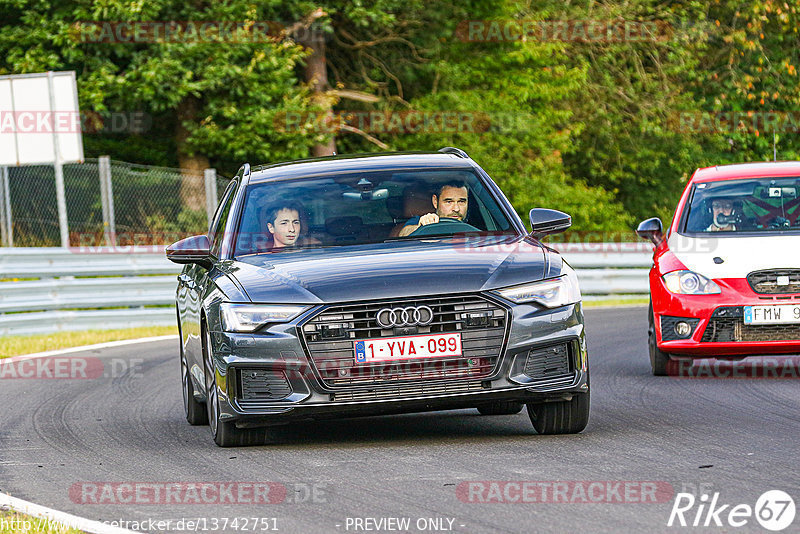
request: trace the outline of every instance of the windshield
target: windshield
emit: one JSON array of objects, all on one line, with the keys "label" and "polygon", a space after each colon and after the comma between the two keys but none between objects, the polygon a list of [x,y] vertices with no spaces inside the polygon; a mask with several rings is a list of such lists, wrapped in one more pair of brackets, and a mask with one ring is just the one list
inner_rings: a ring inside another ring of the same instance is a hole
[{"label": "windshield", "polygon": [[796,176],[789,178],[771,178],[700,183],[694,186],[688,212],[684,220],[683,231],[687,233],[720,233],[720,235],[749,233],[789,232],[800,231],[800,214],[798,192],[800,181]]},{"label": "windshield", "polygon": [[426,237],[485,232],[516,234],[513,226],[479,177],[470,169],[372,171],[304,179],[258,183],[248,186],[235,244],[235,255],[290,251],[304,248],[379,243],[389,240],[412,240]]}]

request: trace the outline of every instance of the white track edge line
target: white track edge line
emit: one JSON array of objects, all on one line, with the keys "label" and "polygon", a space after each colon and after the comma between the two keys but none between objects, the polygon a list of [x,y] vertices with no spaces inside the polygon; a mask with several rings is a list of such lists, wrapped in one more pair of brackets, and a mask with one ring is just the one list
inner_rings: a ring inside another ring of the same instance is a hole
[{"label": "white track edge line", "polygon": [[13,357],[0,358],[0,363],[5,362],[14,362],[32,359],[59,355],[105,348],[110,348],[134,344],[174,339],[178,338],[178,334],[159,336],[116,341],[68,348],[36,353],[13,356]]},{"label": "white track edge line", "polygon": [[0,493],[0,506],[4,505],[14,511],[39,518],[47,519],[53,522],[92,534],[139,534],[134,531],[128,530],[98,521],[91,520],[49,508],[13,497],[4,493]]}]

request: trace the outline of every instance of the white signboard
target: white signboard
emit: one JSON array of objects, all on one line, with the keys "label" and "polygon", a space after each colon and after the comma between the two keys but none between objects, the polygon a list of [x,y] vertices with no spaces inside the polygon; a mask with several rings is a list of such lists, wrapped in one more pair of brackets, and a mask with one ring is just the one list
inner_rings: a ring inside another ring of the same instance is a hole
[{"label": "white signboard", "polygon": [[84,160],[75,71],[67,71],[4,76],[0,76],[0,166],[7,166],[80,162]]}]

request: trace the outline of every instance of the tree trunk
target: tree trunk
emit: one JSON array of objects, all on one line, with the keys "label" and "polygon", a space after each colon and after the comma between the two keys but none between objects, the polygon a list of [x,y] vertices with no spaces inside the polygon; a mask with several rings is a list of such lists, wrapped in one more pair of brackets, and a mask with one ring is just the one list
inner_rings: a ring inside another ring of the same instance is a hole
[{"label": "tree trunk", "polygon": [[175,133],[179,165],[182,170],[182,178],[180,190],[180,195],[183,207],[195,210],[205,210],[206,205],[205,200],[204,170],[211,166],[206,156],[191,152],[187,144],[189,132],[183,123],[188,122],[195,122],[200,103],[195,97],[188,96],[179,103],[177,111],[177,123]]},{"label": "tree trunk", "polygon": [[[331,108],[330,101],[325,95],[328,84],[324,35],[319,31],[311,29],[309,38],[302,43],[313,51],[306,60],[305,81],[310,83],[313,91],[314,104],[325,109],[322,113],[326,114],[326,120],[320,123],[327,124],[332,124],[333,113]],[[333,134],[327,142],[316,144],[312,147],[311,156],[316,157],[328,156],[335,153],[335,138]]]}]

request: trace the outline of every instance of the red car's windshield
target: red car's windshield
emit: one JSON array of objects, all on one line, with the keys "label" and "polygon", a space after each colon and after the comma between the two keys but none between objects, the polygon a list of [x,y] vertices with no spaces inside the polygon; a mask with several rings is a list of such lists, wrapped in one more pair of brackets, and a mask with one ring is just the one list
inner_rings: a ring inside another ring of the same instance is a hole
[{"label": "red car's windshield", "polygon": [[683,233],[715,234],[724,235],[748,233],[789,232],[800,231],[800,199],[798,195],[800,188],[800,179],[796,177],[788,178],[768,178],[697,183],[693,188],[682,228]]}]

